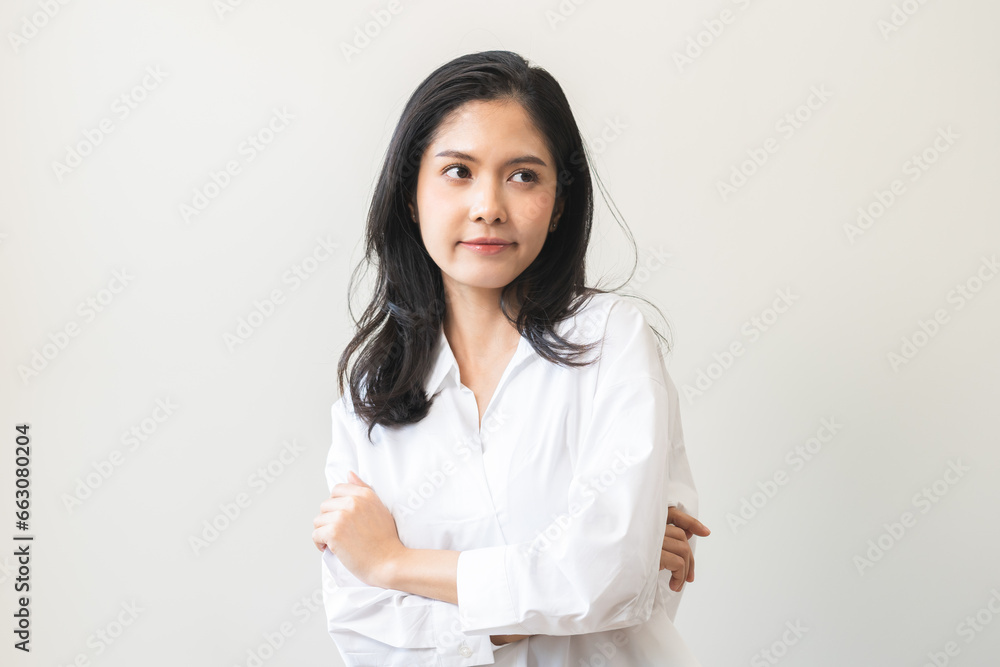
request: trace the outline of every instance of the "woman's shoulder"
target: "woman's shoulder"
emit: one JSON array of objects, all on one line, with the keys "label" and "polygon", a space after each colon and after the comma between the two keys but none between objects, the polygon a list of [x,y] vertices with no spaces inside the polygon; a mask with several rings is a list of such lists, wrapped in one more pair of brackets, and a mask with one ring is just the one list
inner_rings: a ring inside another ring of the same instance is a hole
[{"label": "woman's shoulder", "polygon": [[355,408],[352,391],[348,383],[344,388],[343,394],[332,404],[331,411],[331,415],[335,422],[339,423],[354,435],[358,435],[360,420],[355,412]]},{"label": "woman's shoulder", "polygon": [[603,381],[608,382],[638,377],[651,377],[663,383],[668,382],[657,336],[640,307],[635,303],[636,299],[617,293],[597,293],[577,314],[577,330],[580,342],[595,342],[600,355],[598,375]]},{"label": "woman's shoulder", "polygon": [[606,340],[610,334],[617,338],[627,333],[642,334],[645,328],[652,332],[642,311],[627,296],[614,292],[597,292],[579,298],[585,303],[573,315],[563,322],[564,328],[561,334],[573,338],[576,342],[587,343]]}]

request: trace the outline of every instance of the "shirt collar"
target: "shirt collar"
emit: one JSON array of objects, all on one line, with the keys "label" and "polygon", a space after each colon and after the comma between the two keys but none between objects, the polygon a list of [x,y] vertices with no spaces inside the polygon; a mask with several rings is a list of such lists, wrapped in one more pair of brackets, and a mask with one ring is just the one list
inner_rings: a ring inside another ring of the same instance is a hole
[{"label": "shirt collar", "polygon": [[[443,330],[443,325],[439,325],[437,342],[432,350],[432,354],[435,360],[425,384],[426,395],[430,398],[441,386],[447,377],[453,377],[457,386],[460,382],[460,371],[453,353]],[[526,337],[521,336],[516,350],[509,364],[511,373],[524,362],[539,356]]]}]

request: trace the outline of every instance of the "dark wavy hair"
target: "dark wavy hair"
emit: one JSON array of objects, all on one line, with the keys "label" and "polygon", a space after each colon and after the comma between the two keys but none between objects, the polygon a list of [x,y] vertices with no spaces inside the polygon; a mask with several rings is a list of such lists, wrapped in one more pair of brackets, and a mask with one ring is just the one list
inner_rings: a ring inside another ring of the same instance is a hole
[{"label": "dark wavy hair", "polygon": [[[368,425],[368,440],[375,425],[398,426],[419,422],[427,415],[434,399],[425,394],[424,381],[434,362],[433,352],[447,307],[441,271],[429,255],[408,213],[408,204],[414,203],[420,162],[426,147],[432,143],[444,118],[469,101],[512,101],[521,105],[544,138],[556,164],[557,182],[556,201],[563,199],[564,207],[556,229],[547,238],[537,258],[500,293],[500,310],[542,358],[566,366],[586,366],[578,359],[597,343],[575,344],[554,333],[553,325],[575,314],[594,294],[617,291],[585,286],[585,261],[592,228],[593,194],[588,154],[566,97],[552,75],[513,52],[495,50],[463,55],[437,68],[416,89],[407,102],[389,144],[370,204],[365,233],[365,255],[352,274],[348,287],[348,310],[359,270],[373,265],[377,272],[372,297],[360,320],[351,313],[357,331],[343,352],[338,365],[338,386],[343,396],[347,373],[354,412]],[[626,235],[635,251],[635,241],[625,227]],[[357,352],[357,360],[348,372],[349,361]],[[511,312],[514,303],[522,304],[519,312]],[[669,347],[669,342],[653,327],[655,333]]]}]

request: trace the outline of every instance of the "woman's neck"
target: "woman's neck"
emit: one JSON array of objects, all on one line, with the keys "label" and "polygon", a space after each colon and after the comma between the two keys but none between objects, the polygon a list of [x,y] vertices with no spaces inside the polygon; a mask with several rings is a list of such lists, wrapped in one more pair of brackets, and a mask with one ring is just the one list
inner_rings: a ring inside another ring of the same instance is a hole
[{"label": "woman's neck", "polygon": [[474,296],[467,293],[449,299],[443,323],[444,331],[453,352],[460,364],[478,359],[487,359],[501,357],[518,344],[520,335],[516,328],[504,315],[499,304],[499,290],[495,290],[491,297],[487,292]]}]

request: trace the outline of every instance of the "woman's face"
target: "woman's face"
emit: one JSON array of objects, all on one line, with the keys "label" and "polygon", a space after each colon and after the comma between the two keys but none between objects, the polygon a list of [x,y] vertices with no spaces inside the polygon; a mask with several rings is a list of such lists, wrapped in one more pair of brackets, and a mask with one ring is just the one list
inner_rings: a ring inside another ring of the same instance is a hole
[{"label": "woman's face", "polygon": [[[416,192],[416,208],[409,206],[418,223],[421,236],[430,256],[442,271],[443,282],[449,294],[470,289],[498,291],[522,273],[540,253],[552,223],[558,220],[563,205],[555,206],[557,175],[554,161],[543,138],[520,105],[512,102],[474,101],[461,106],[442,122],[435,140],[426,149],[421,159]],[[501,246],[480,246],[469,242],[482,237],[503,242]]]}]

